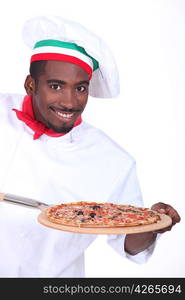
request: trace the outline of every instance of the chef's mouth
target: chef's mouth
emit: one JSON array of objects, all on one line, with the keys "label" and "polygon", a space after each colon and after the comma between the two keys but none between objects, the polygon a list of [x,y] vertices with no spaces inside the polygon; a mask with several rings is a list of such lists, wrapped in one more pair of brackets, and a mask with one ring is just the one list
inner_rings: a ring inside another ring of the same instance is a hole
[{"label": "chef's mouth", "polygon": [[52,107],[49,107],[53,114],[55,114],[56,117],[62,120],[63,120],[67,121],[72,119],[77,112],[79,112],[78,110],[68,109],[60,109]]}]

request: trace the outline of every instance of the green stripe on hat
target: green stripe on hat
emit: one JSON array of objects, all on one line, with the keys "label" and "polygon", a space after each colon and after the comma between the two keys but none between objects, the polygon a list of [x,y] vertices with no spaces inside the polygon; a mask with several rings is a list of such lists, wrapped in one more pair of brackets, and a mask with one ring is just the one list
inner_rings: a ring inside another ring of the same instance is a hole
[{"label": "green stripe on hat", "polygon": [[90,57],[93,62],[93,71],[94,71],[99,68],[99,64],[98,61],[88,54],[83,47],[79,46],[75,43],[66,42],[57,40],[49,39],[47,40],[42,40],[36,43],[34,47],[34,49],[36,48],[50,46],[65,48],[75,50],[80,52],[89,57]]}]

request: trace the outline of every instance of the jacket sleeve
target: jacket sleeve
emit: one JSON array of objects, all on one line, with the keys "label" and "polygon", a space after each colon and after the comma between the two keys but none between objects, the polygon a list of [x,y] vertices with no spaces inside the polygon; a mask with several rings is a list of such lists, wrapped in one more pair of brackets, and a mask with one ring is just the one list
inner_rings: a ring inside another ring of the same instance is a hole
[{"label": "jacket sleeve", "polygon": [[[112,202],[122,204],[128,204],[136,206],[144,206],[143,202],[140,188],[136,172],[136,167],[135,162],[134,162],[128,172],[126,177],[120,176],[109,198],[108,202]],[[121,235],[108,235],[107,243],[118,253],[123,257],[127,258],[132,261],[139,264],[145,263],[152,254],[154,250],[156,243],[155,241],[150,247],[149,247],[143,251],[134,256],[129,254],[125,252],[124,247],[125,234]]]}]

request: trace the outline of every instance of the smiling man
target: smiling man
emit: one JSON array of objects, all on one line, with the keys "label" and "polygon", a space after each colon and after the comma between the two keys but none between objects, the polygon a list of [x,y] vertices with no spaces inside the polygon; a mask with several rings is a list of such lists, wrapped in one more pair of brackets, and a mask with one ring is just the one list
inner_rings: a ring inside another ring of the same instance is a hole
[{"label": "smiling man", "polygon": [[[82,120],[82,115],[88,100],[88,96],[100,98],[109,98],[116,97],[119,93],[119,78],[117,68],[112,55],[103,41],[80,25],[76,23],[56,17],[39,17],[27,21],[24,28],[24,40],[33,50],[31,57],[30,72],[25,81],[25,88],[27,95],[1,95],[0,137],[2,142],[0,149],[0,174],[1,192],[9,193],[35,199],[50,205],[81,201],[127,204],[138,206],[144,206],[137,178],[135,162],[132,157],[103,132]],[[85,277],[84,258],[84,252],[97,236],[93,235],[70,233],[44,227],[36,221],[38,212],[27,208],[8,205],[7,203],[0,203],[0,242],[1,246],[0,259],[0,277]],[[152,231],[147,233],[126,235],[109,235],[108,242],[122,257],[141,263],[147,260],[154,250],[157,233]],[[162,232],[170,230],[174,224],[180,221],[180,217],[174,208],[164,203],[157,203],[152,206],[153,209],[168,215],[172,218],[172,226],[165,228]]]},{"label": "smiling man", "polygon": [[28,76],[25,82],[25,88],[29,96],[32,95],[33,107],[36,119],[42,123],[47,127],[58,133],[65,133],[70,131],[74,125],[80,122],[82,113],[86,105],[88,97],[88,88],[90,79],[90,75],[83,69],[77,65],[62,61],[47,61],[43,67],[43,74],[37,78],[37,75],[32,74],[33,65],[30,71],[31,75]]}]

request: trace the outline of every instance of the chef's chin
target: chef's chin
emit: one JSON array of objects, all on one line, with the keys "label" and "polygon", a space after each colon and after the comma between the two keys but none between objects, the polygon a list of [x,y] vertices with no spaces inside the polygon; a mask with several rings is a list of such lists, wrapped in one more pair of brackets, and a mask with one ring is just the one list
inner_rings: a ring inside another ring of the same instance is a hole
[{"label": "chef's chin", "polygon": [[51,129],[57,133],[68,133],[73,127],[73,125],[69,127],[66,126],[65,128],[65,126],[59,127],[52,125],[54,124],[49,123],[48,122],[47,127]]}]

